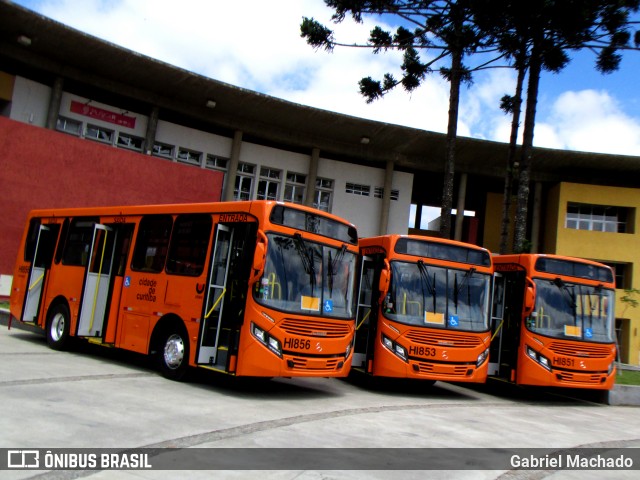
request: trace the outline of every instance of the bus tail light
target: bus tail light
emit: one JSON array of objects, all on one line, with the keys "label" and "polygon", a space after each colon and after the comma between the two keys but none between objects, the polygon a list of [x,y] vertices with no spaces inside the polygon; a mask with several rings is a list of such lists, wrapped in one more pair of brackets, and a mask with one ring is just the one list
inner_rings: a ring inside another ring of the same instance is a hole
[{"label": "bus tail light", "polygon": [[406,348],[399,344],[393,341],[389,338],[382,334],[382,342],[385,347],[391,351],[397,356],[407,363],[408,357]]},{"label": "bus tail light", "polygon": [[527,346],[526,349],[527,355],[535,361],[546,369],[550,371],[551,371],[551,365],[548,358],[540,354],[531,348],[532,347]]},{"label": "bus tail light", "polygon": [[254,337],[259,341],[275,354],[282,358],[282,347],[280,341],[270,335],[255,324],[253,322],[251,325],[251,331]]}]

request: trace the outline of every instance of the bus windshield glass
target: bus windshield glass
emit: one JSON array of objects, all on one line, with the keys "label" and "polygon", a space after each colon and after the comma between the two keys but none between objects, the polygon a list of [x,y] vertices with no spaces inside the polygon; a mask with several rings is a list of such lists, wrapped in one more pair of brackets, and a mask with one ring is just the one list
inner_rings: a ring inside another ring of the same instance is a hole
[{"label": "bus windshield glass", "polygon": [[346,245],[337,248],[306,240],[299,234],[288,236],[272,233],[267,235],[268,243],[264,273],[254,290],[254,298],[261,304],[285,312],[348,319],[352,319],[354,315],[354,286],[357,258],[355,254],[347,251]]},{"label": "bus windshield glass", "polygon": [[473,267],[467,270],[453,269],[428,265],[421,261],[413,263],[394,261],[391,265],[391,280],[387,297],[383,305],[384,315],[389,319],[408,324],[421,326],[469,331],[484,331],[488,329],[488,304],[490,297],[490,275],[478,273]]},{"label": "bus windshield glass", "polygon": [[600,286],[590,286],[564,282],[559,277],[553,280],[536,279],[536,301],[535,310],[527,322],[528,328],[532,331],[548,336],[556,338],[600,342],[613,342],[614,308],[614,291]]}]

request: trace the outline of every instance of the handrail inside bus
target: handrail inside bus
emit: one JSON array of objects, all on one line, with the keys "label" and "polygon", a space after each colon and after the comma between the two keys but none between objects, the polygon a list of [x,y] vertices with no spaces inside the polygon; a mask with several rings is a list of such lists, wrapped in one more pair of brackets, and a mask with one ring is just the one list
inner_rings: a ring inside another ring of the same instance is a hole
[{"label": "handrail inside bus", "polygon": [[[95,316],[95,312],[99,290],[102,272],[105,251],[107,247],[107,241],[108,231],[105,229],[103,245],[101,254],[100,265],[99,264],[97,283],[95,288],[92,309],[90,322],[89,327],[89,333],[91,333],[94,321]],[[89,265],[89,270],[91,269],[91,265]]]},{"label": "handrail inside bus", "polygon": [[358,330],[365,321],[366,321],[370,314],[372,310],[370,309],[367,313],[363,318],[359,324],[357,325],[356,330]]},{"label": "handrail inside bus", "polygon": [[502,318],[498,327],[492,336],[490,340],[490,342],[492,342],[496,336],[503,326],[504,322],[504,317],[503,320]]},{"label": "handrail inside bus", "polygon": [[215,302],[211,309],[206,313],[205,318],[206,319],[208,319],[211,314],[215,309],[223,298],[226,291],[226,287],[224,287],[219,297]]},{"label": "handrail inside bus", "polygon": [[31,291],[37,284],[41,282],[44,276],[44,271],[37,280],[29,287],[28,291]]}]

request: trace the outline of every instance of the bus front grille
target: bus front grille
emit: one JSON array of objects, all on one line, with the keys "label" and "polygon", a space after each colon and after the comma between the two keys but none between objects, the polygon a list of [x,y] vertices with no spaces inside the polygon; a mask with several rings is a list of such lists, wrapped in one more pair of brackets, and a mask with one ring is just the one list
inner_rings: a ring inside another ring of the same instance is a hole
[{"label": "bus front grille", "polygon": [[569,383],[592,384],[598,384],[603,383],[606,378],[606,374],[576,374],[569,372],[565,371],[561,371],[556,373],[556,378],[560,381]]},{"label": "bus front grille", "polygon": [[280,328],[285,332],[289,334],[302,336],[326,338],[342,338],[348,336],[350,332],[350,326],[345,322],[334,323],[315,320],[286,319],[280,324]]},{"label": "bus front grille", "polygon": [[475,347],[481,344],[480,338],[472,335],[467,335],[459,333],[439,332],[412,329],[407,332],[405,336],[410,340],[416,343],[430,345],[464,348]]},{"label": "bus front grille", "polygon": [[315,359],[300,357],[291,357],[287,359],[288,367],[293,370],[302,371],[325,372],[334,372],[343,366],[343,360],[339,358]]},{"label": "bus front grille", "polygon": [[611,346],[604,346],[589,344],[566,344],[558,342],[552,342],[548,348],[556,354],[578,357],[593,358],[605,358],[611,354]]},{"label": "bus front grille", "polygon": [[474,370],[468,366],[470,365],[460,365],[440,364],[425,362],[417,362],[413,365],[417,365],[421,374],[440,374],[463,377],[468,375]]}]

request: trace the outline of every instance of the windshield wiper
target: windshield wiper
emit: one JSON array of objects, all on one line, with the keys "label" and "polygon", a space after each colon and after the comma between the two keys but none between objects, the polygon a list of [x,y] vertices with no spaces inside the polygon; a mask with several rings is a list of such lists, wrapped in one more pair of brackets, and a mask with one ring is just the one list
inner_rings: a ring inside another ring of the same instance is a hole
[{"label": "windshield wiper", "polygon": [[[430,278],[428,270],[426,266],[422,260],[418,260],[417,264],[420,274],[423,286],[426,285],[428,293],[432,295],[433,303],[433,312],[436,313],[436,299],[435,276],[435,272],[434,274],[433,283]],[[425,297],[423,288],[423,299]]]},{"label": "windshield wiper", "polygon": [[[467,283],[470,277],[475,273],[476,269],[475,267],[471,267],[468,271],[466,271],[459,285],[457,280],[458,276],[458,273],[455,273],[454,280],[454,290],[453,294],[454,298],[454,305],[457,310],[458,302],[458,297],[460,293],[464,287]],[[467,293],[470,295],[470,292]],[[470,300],[468,303],[470,304]]]},{"label": "windshield wiper", "polygon": [[328,283],[329,293],[332,297],[333,282],[333,278],[337,273],[337,265],[341,262],[343,258],[347,248],[344,243],[341,248],[338,252],[332,261],[331,254],[331,250],[329,250],[328,257]]},{"label": "windshield wiper", "polygon": [[293,238],[296,249],[300,257],[305,272],[309,275],[311,290],[311,296],[315,295],[314,294],[316,283],[316,275],[312,249],[306,247],[304,240],[300,234],[296,233]]},{"label": "windshield wiper", "polygon": [[573,315],[574,325],[577,325],[577,313],[576,309],[577,305],[576,303],[575,294],[571,292],[567,286],[561,278],[557,277],[551,282],[562,292],[566,294],[565,300],[571,311],[572,317]]}]

